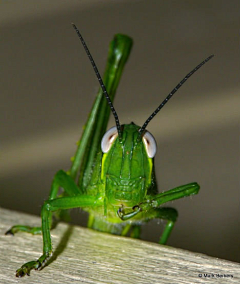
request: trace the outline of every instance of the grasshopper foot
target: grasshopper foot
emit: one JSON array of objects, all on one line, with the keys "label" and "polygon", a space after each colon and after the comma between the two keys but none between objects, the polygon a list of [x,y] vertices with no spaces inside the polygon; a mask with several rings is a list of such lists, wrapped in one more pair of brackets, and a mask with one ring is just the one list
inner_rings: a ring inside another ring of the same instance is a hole
[{"label": "grasshopper foot", "polygon": [[5,235],[10,235],[14,236],[14,234],[12,230],[12,228],[5,232]]},{"label": "grasshopper foot", "polygon": [[37,270],[41,265],[39,261],[31,261],[27,263],[26,263],[20,268],[16,271],[16,277],[22,277],[26,275],[30,276],[30,271],[33,269]]},{"label": "grasshopper foot", "polygon": [[37,270],[41,270],[46,264],[48,260],[51,256],[51,253],[46,253],[48,254],[44,254],[36,261],[32,261],[28,262],[23,265],[17,270],[16,271],[16,277],[22,277],[26,275],[30,276],[30,271],[33,269]]}]

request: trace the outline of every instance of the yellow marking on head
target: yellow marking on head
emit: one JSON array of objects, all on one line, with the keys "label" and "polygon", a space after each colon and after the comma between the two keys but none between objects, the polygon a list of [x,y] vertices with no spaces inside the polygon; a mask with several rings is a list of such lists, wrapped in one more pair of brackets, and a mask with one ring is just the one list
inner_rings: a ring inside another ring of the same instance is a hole
[{"label": "yellow marking on head", "polygon": [[150,168],[149,173],[149,177],[148,177],[151,181],[152,175],[153,161],[153,158],[148,158],[149,168]]},{"label": "yellow marking on head", "polygon": [[104,153],[106,154],[103,154],[102,158],[101,171],[101,180],[103,180],[105,175],[104,172],[104,164],[108,153]]}]

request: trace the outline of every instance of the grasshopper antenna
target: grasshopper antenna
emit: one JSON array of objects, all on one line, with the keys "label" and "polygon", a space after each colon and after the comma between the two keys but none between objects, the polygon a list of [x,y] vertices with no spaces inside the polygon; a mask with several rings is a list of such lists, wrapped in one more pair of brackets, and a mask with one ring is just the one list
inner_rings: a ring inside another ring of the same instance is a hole
[{"label": "grasshopper antenna", "polygon": [[158,107],[149,117],[145,122],[143,125],[139,130],[139,135],[138,140],[140,140],[146,128],[149,123],[153,118],[163,107],[177,91],[192,75],[214,56],[215,55],[212,55],[208,57],[197,66],[183,78],[180,82],[168,95]]},{"label": "grasshopper antenna", "polygon": [[107,91],[100,74],[97,67],[89,50],[86,43],[83,38],[80,32],[74,23],[72,23],[72,25],[76,32],[82,44],[91,63],[97,78],[99,82],[101,88],[106,98],[112,112],[115,119],[117,129],[118,133],[119,140],[121,141],[122,136],[121,127],[117,113],[114,107]]}]

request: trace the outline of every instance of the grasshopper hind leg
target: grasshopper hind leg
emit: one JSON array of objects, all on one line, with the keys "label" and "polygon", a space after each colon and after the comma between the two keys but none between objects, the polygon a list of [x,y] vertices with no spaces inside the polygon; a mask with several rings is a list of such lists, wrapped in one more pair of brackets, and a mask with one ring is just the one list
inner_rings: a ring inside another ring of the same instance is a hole
[{"label": "grasshopper hind leg", "polygon": [[167,220],[167,224],[166,224],[163,232],[160,238],[159,243],[160,244],[166,244],[169,237],[171,233],[178,216],[178,213],[176,209],[168,207],[164,207],[162,208],[158,208],[154,210],[155,216],[154,218],[159,218],[165,220]]},{"label": "grasshopper hind leg", "polygon": [[[36,226],[18,225],[14,225],[7,231],[6,231],[5,235],[10,235],[14,236],[16,233],[21,232],[29,233],[33,235],[41,235],[42,233],[42,229],[40,226]],[[59,221],[61,221],[68,222],[70,219],[69,210],[61,210],[58,212],[53,212],[57,214],[53,214],[52,218],[50,221],[51,225],[51,229],[54,229],[57,225]]]},{"label": "grasshopper hind leg", "polygon": [[6,235],[15,235],[15,233],[20,232],[24,232],[29,233],[33,235],[35,235],[42,234],[42,230],[41,227],[32,227],[24,225],[14,225],[16,226],[12,226],[5,234]]},{"label": "grasshopper hind leg", "polygon": [[[7,231],[6,231],[5,235],[10,235],[14,236],[16,233],[21,232],[29,233],[33,235],[41,235],[42,233],[42,227],[38,226],[34,226],[20,225],[14,225]],[[51,229],[54,229],[57,225],[57,224],[60,220],[63,221],[69,221],[69,213],[67,210],[63,210],[57,213],[59,214],[53,214],[51,221],[50,219],[51,225]]]},{"label": "grasshopper hind leg", "polygon": [[161,208],[157,208],[153,209],[149,212],[147,217],[148,221],[152,220],[153,219],[160,219],[167,220],[167,224],[166,224],[163,232],[160,238],[159,243],[160,244],[166,244],[173,228],[178,216],[178,213],[176,209],[168,207],[165,207]]},{"label": "grasshopper hind leg", "polygon": [[140,238],[141,230],[141,225],[133,225],[130,233],[130,237],[133,238],[139,239]]}]

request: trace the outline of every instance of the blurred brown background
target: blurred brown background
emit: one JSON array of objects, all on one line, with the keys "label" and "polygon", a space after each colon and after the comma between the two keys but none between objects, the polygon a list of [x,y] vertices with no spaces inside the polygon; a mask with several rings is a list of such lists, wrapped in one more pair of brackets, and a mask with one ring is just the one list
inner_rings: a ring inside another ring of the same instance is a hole
[{"label": "blurred brown background", "polygon": [[[39,215],[43,200],[47,199],[53,174],[59,169],[69,169],[70,159],[76,148],[75,143],[78,139],[98,88],[98,84],[86,55],[70,23],[75,23],[81,31],[102,74],[104,69],[109,43],[115,33],[124,33],[134,37],[134,47],[123,77],[114,103],[122,123],[134,122],[140,125],[184,76],[188,72],[209,55],[215,54],[214,58],[192,77],[150,124],[148,130],[154,134],[158,144],[158,152],[155,160],[159,190],[166,190],[182,184],[197,181],[202,186],[199,195],[175,201],[167,205],[177,208],[179,212],[179,218],[168,244],[177,247],[235,261],[240,261],[239,184],[239,168],[240,66],[239,62],[240,4],[239,0],[229,1],[105,1],[89,0],[56,1],[8,0],[0,3],[1,42],[0,48],[1,66],[1,169],[0,206]],[[151,241],[157,241],[163,225],[156,221],[145,226],[143,237]],[[74,216],[74,221],[86,220],[86,215],[76,210]],[[113,125],[112,119],[108,126]]]}]

